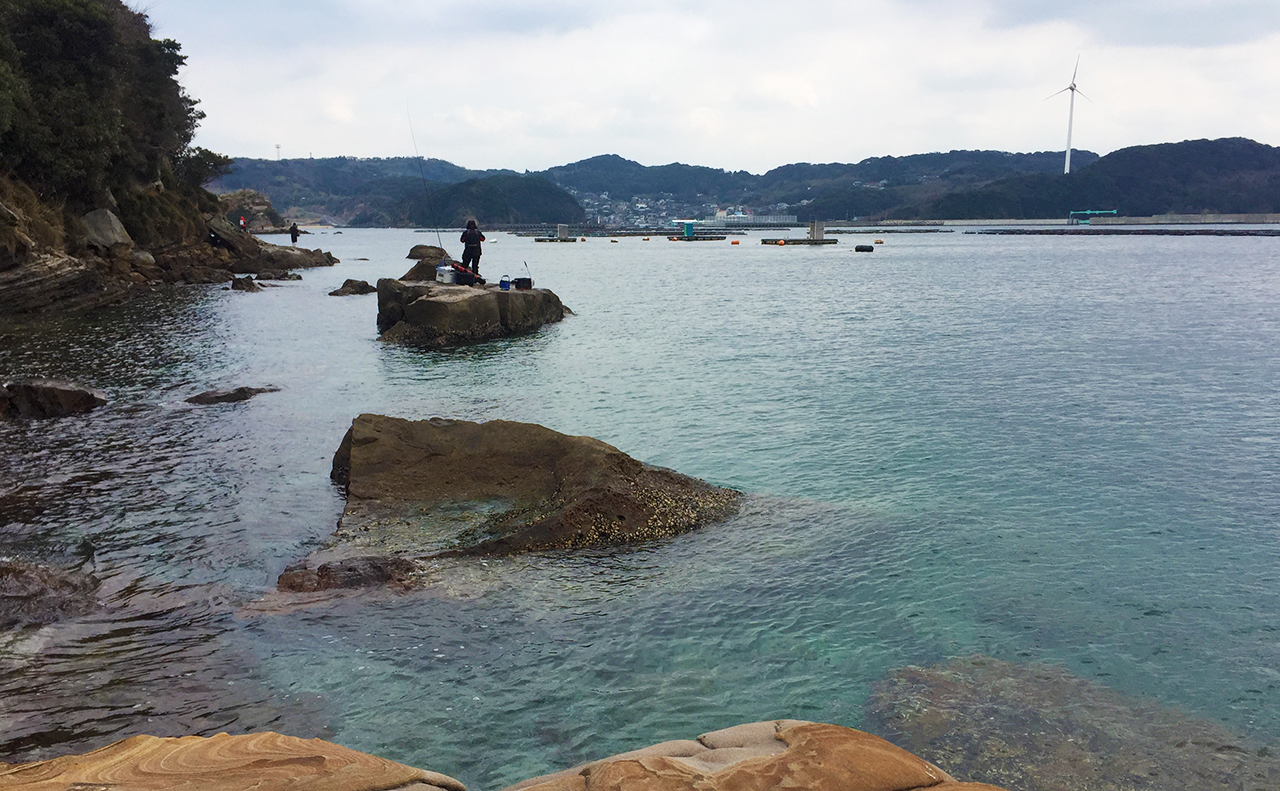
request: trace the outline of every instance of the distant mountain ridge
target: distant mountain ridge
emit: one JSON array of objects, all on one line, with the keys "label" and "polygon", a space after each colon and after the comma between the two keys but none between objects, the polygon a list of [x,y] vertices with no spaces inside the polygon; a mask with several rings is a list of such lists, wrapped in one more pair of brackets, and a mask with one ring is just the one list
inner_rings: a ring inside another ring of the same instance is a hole
[{"label": "distant mountain ridge", "polygon": [[719,207],[752,207],[758,213],[795,214],[800,221],[852,219],[952,219],[1065,217],[1070,210],[1111,209],[1133,216],[1173,213],[1267,213],[1280,211],[1280,150],[1242,137],[1130,147],[1101,157],[1090,151],[1073,150],[1073,173],[1062,175],[1063,152],[1014,153],[972,149],[869,159],[856,163],[792,163],[758,174],[677,163],[649,167],[612,153],[522,175],[508,170],[469,170],[438,159],[415,159],[237,160],[231,173],[211,185],[218,191],[249,187],[266,193],[279,209],[318,213],[345,224],[455,224],[472,215],[487,223],[584,222],[586,205],[602,222],[635,223],[648,205],[661,201],[664,213],[649,212],[647,221],[658,225],[672,216],[704,216]]}]

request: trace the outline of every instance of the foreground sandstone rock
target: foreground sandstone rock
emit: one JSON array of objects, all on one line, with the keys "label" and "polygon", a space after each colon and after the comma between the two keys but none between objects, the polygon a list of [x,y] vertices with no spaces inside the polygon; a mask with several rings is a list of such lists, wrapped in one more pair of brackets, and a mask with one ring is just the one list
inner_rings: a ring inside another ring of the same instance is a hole
[{"label": "foreground sandstone rock", "polygon": [[59,380],[38,379],[34,380],[0,383],[0,418],[10,417],[34,419],[61,417],[83,413],[107,403],[107,397],[102,391]]},{"label": "foreground sandstone rock", "polygon": [[741,725],[700,736],[695,740],[666,742],[511,786],[505,791],[764,791],[790,788],[811,791],[911,791],[915,789],[936,789],[940,791],[999,791],[992,786],[957,782],[943,770],[873,735],[834,725],[788,720],[781,720]]},{"label": "foreground sandstone rock", "polygon": [[[283,591],[311,591],[340,586],[342,580],[406,581],[412,574],[411,560],[433,557],[497,554],[645,541],[671,536],[736,514],[741,494],[668,470],[647,465],[596,439],[568,436],[537,425],[504,421],[482,423],[437,419],[418,422],[367,414],[356,418],[334,457],[332,478],[347,487],[347,505],[336,532],[324,550],[285,571],[277,585]],[[399,563],[374,563],[371,558],[399,558]]]},{"label": "foreground sandstone rock", "polygon": [[936,667],[903,667],[875,688],[870,704],[870,722],[878,733],[956,774],[1022,791],[1273,791],[1280,788],[1280,760],[1275,749],[1251,744],[1220,725],[1091,683],[1054,666],[1014,664],[986,657],[966,657]]},{"label": "foreground sandstone rock", "polygon": [[[941,769],[870,734],[838,726],[790,720],[779,720],[742,725],[702,735],[695,740],[666,742],[511,786],[507,791],[767,791],[790,788],[817,791],[1002,791],[994,786],[958,782]],[[83,789],[241,791],[466,791],[462,783],[448,776],[399,764],[317,739],[304,740],[269,732],[238,736],[164,738],[136,736],[90,753],[31,764],[0,766],[0,788],[27,791],[61,791]]]},{"label": "foreground sandstone rock", "polygon": [[377,321],[383,339],[431,348],[459,345],[531,332],[547,324],[561,321],[568,312],[557,295],[546,289],[513,290],[503,291],[496,284],[480,287],[448,285],[425,281],[379,279],[377,286],[379,311]]},{"label": "foreground sandstone rock", "polygon": [[28,791],[64,791],[68,789],[113,789],[117,791],[331,791],[465,791],[465,786],[451,777],[407,766],[317,739],[305,740],[270,732],[239,736],[221,734],[208,738],[197,737],[165,738],[138,735],[93,752],[37,763],[0,767],[0,788]]},{"label": "foreground sandstone rock", "polygon": [[91,612],[101,606],[94,595],[97,585],[95,581],[86,575],[63,571],[10,558],[0,558],[0,631],[50,623]]}]

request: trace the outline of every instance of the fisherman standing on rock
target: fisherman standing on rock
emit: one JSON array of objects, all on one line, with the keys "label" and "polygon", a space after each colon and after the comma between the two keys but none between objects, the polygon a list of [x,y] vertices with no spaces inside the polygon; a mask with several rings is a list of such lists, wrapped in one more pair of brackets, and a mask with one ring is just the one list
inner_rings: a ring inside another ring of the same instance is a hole
[{"label": "fisherman standing on rock", "polygon": [[482,253],[481,244],[486,239],[478,228],[476,221],[472,219],[467,221],[466,228],[461,235],[460,240],[464,245],[462,260],[462,265],[469,268],[474,275],[478,276],[478,264]]}]

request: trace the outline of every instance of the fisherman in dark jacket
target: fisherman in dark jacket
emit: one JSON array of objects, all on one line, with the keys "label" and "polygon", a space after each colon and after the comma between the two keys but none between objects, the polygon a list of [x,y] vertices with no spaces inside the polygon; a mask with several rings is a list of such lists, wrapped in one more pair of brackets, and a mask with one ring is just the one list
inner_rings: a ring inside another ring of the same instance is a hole
[{"label": "fisherman in dark jacket", "polygon": [[478,228],[476,221],[472,219],[467,221],[466,228],[461,235],[460,240],[464,245],[462,257],[462,266],[470,268],[471,272],[478,276],[478,264],[482,253],[481,244],[486,239]]}]

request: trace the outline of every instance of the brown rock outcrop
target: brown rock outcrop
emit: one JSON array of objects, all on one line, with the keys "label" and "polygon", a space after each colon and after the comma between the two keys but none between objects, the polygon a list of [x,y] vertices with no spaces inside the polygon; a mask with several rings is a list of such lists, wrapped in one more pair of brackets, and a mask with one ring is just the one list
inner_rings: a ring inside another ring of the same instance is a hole
[{"label": "brown rock outcrop", "polygon": [[226,283],[233,275],[332,265],[338,260],[324,251],[270,245],[244,233],[219,216],[194,219],[201,229],[192,236],[152,247],[149,251],[133,249],[129,236],[113,213],[104,209],[89,213],[79,222],[81,242],[64,244],[60,232],[33,215],[39,205],[31,204],[25,212],[8,205],[0,214],[0,313],[34,313],[53,310],[83,310],[118,302],[157,283]]},{"label": "brown rock outcrop", "polygon": [[[361,576],[340,573],[320,574],[324,564],[372,554],[410,559],[437,556],[507,554],[526,551],[645,541],[667,537],[727,518],[737,511],[741,495],[668,470],[647,465],[596,439],[564,435],[538,425],[505,421],[482,423],[439,419],[413,421],[368,414],[356,418],[334,457],[333,479],[347,486],[348,504],[327,549],[287,570],[278,583],[281,590],[316,590]],[[394,580],[410,574],[402,566],[387,573]]]},{"label": "brown rock outcrop", "polygon": [[556,294],[546,289],[512,290],[504,291],[495,285],[480,287],[448,285],[425,281],[415,282],[380,278],[377,285],[379,309],[377,323],[383,339],[431,348],[458,345],[531,332],[547,324],[561,321],[568,312]]},{"label": "brown rock outcrop", "polygon": [[941,769],[873,735],[840,726],[789,720],[780,720],[741,725],[700,736],[695,740],[666,742],[511,786],[505,791],[767,791],[790,788],[812,791],[911,791],[919,788],[940,791],[999,791],[996,787],[958,782]]},{"label": "brown rock outcrop", "polygon": [[16,791],[66,791],[70,789],[113,789],[117,791],[393,791],[465,791],[465,786],[449,776],[414,768],[317,739],[305,740],[268,732],[237,736],[224,733],[208,738],[189,736],[178,738],[135,736],[87,754],[68,756],[43,762],[0,767],[0,788]]},{"label": "brown rock outcrop", "polygon": [[435,268],[442,263],[454,261],[444,248],[428,245],[415,245],[406,257],[419,262],[399,279],[407,281],[435,281]]},{"label": "brown rock outcrop", "polygon": [[1280,788],[1280,760],[1274,747],[1258,747],[1218,724],[1103,687],[1049,665],[1013,663],[977,656],[954,659],[940,666],[901,668],[875,687],[869,706],[869,721],[878,732],[953,773],[1023,791],[1273,791]]},{"label": "brown rock outcrop", "polygon": [[38,379],[34,380],[0,383],[0,418],[9,417],[33,419],[63,417],[86,412],[107,403],[107,396],[100,390],[58,380]]},{"label": "brown rock outcrop", "polygon": [[339,296],[362,295],[378,292],[376,288],[365,281],[354,279],[347,279],[341,287],[333,291],[329,292],[328,296]]}]

